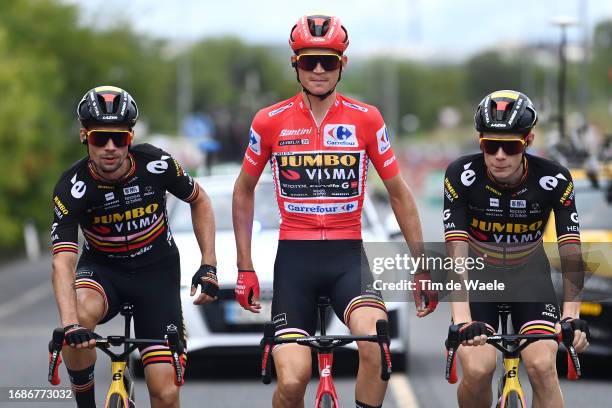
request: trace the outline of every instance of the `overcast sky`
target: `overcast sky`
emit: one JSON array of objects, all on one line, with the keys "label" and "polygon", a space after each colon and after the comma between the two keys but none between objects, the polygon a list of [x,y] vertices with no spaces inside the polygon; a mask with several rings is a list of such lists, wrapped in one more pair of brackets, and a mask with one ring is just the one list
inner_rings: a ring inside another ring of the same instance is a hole
[{"label": "overcast sky", "polygon": [[[348,53],[363,54],[392,51],[423,59],[462,59],[482,49],[526,42],[558,41],[560,30],[549,23],[554,16],[570,16],[579,21],[586,17],[589,34],[599,20],[612,18],[612,0],[514,0],[510,1],[470,0],[317,0],[295,2],[284,0],[186,0],[174,1],[134,0],[63,0],[67,3],[79,4],[83,11],[83,23],[103,26],[116,23],[118,15],[129,19],[138,31],[161,37],[182,41],[228,34],[238,36],[251,43],[282,45],[286,43],[290,28],[301,15],[321,13],[338,15],[348,30],[350,42]],[[583,26],[569,28],[570,41],[580,42],[583,34]]]}]

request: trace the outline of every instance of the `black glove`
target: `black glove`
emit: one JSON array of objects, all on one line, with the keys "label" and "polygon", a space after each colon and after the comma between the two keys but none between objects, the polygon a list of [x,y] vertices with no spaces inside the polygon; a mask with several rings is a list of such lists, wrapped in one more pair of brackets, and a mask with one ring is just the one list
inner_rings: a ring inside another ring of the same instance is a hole
[{"label": "black glove", "polygon": [[218,282],[216,272],[216,267],[210,265],[202,265],[194,275],[192,279],[192,287],[197,288],[198,284],[201,285],[201,292],[213,298],[215,298],[218,294]]},{"label": "black glove", "polygon": [[585,333],[587,338],[587,341],[590,341],[590,336],[589,327],[587,321],[581,319],[563,318],[562,322],[566,321],[570,323],[571,326],[574,331],[577,330],[581,331]]},{"label": "black glove", "polygon": [[459,331],[459,338],[460,342],[462,342],[474,339],[474,337],[482,335],[488,336],[494,333],[488,328],[484,322],[477,321],[473,321],[468,323],[459,323],[460,328]]},{"label": "black glove", "polygon": [[95,339],[94,333],[90,330],[82,326],[77,323],[64,327],[64,337],[68,345],[74,347],[83,343],[89,343],[90,340]]}]

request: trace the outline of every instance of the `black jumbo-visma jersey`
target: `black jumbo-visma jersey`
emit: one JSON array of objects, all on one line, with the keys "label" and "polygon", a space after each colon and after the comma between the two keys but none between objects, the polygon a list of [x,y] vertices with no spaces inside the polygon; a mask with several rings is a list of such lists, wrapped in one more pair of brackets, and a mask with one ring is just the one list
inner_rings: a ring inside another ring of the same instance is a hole
[{"label": "black jumbo-visma jersey", "polygon": [[131,170],[121,179],[114,183],[103,181],[87,158],[80,160],[62,175],[54,190],[54,220],[52,227],[53,254],[66,251],[78,253],[78,226],[80,225],[85,238],[81,257],[106,264],[117,264],[123,268],[132,269],[150,265],[163,258],[178,251],[172,237],[168,224],[166,208],[166,190],[187,203],[195,200],[199,193],[198,185],[169,154],[149,144],[142,144],[131,147],[128,156]]},{"label": "black jumbo-visma jersey", "polygon": [[559,164],[549,160],[527,154],[525,161],[527,170],[518,186],[510,188],[505,188],[494,182],[487,172],[483,153],[460,157],[448,166],[444,181],[444,210],[443,215],[445,235],[445,241],[469,241],[471,250],[478,256],[485,256],[489,265],[516,265],[524,263],[530,254],[541,254],[543,233],[551,211],[554,211],[558,244],[580,243],[578,216],[576,209],[574,187],[570,172]]}]

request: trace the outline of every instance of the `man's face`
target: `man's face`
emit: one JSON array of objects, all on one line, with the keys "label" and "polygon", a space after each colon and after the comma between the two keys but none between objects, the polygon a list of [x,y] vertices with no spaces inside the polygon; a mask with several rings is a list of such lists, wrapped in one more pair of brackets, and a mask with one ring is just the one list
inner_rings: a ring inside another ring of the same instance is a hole
[{"label": "man's face", "polygon": [[[338,81],[340,73],[340,66],[344,67],[347,62],[347,57],[339,54],[334,50],[322,48],[307,48],[299,51],[298,56],[292,56],[292,62],[296,62],[300,81],[303,87],[304,87],[314,94],[319,95],[326,93],[335,87]],[[325,69],[326,61],[331,64],[337,61],[337,67],[327,70]],[[315,56],[320,56],[320,60],[316,64],[312,63],[318,59]],[[311,67],[304,67],[307,65],[311,65]],[[303,69],[312,67],[314,69]]]},{"label": "man's face", "polygon": [[481,149],[483,152],[485,161],[487,168],[496,179],[502,181],[516,174],[521,165],[523,153],[526,147],[533,139],[533,134],[530,134],[525,137],[521,135],[488,133],[484,133],[480,140]]},{"label": "man's face", "polygon": [[[81,129],[81,139],[87,138],[88,151],[90,159],[101,174],[111,177],[124,165],[128,154],[129,143],[123,146],[119,146],[125,142],[122,140],[130,130],[127,126],[107,125],[97,125],[89,129]],[[96,130],[107,131],[105,132],[99,132],[99,135],[94,135]],[[100,140],[106,143],[100,146],[98,145]]]}]

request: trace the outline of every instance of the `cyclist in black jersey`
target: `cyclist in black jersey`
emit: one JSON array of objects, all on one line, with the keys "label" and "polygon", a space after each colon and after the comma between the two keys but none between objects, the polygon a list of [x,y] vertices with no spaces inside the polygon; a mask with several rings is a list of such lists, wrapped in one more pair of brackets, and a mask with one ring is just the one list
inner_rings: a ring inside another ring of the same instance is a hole
[{"label": "cyclist in black jersey", "polygon": [[[177,327],[184,343],[185,339],[179,292],[180,286],[179,254],[168,225],[166,210],[166,190],[191,205],[194,231],[202,252],[201,268],[193,276],[192,297],[199,283],[202,291],[194,303],[208,303],[215,299],[218,290],[214,244],[214,217],[210,201],[204,191],[169,154],[149,144],[132,145],[133,129],[138,117],[138,109],[135,101],[125,90],[110,86],[101,86],[88,91],[78,105],[77,114],[82,126],[80,133],[81,142],[87,146],[88,155],[73,165],[61,176],[53,194],[54,218],[52,229],[53,259],[53,285],[61,321],[69,347],[64,348],[63,353],[78,407],[95,407],[94,382],[95,340],[92,332],[97,324],[104,323],[117,314],[122,303],[129,302],[134,305],[135,336],[141,338],[163,338],[169,325]],[[179,407],[179,391],[173,380],[174,370],[170,364],[172,360],[168,347],[154,346],[140,349],[152,407]],[[77,259],[79,225],[84,237],[81,256]],[[180,359],[184,366],[186,360],[186,347]]]},{"label": "cyclist in black jersey", "polygon": [[[537,114],[529,98],[521,93],[502,89],[486,96],[478,106],[475,116],[475,125],[480,137],[481,153],[462,157],[448,165],[444,181],[444,210],[443,215],[447,253],[454,258],[481,257],[484,261],[484,270],[454,275],[463,282],[476,278],[487,281],[502,278],[509,287],[492,298],[475,292],[460,291],[453,293],[452,321],[461,325],[462,346],[459,355],[463,370],[463,378],[458,388],[458,402],[461,407],[490,407],[492,402],[491,383],[496,365],[496,350],[485,342],[487,335],[498,330],[497,302],[510,302],[514,331],[522,333],[551,333],[557,330],[559,320],[570,320],[576,331],[574,345],[579,353],[588,347],[586,323],[579,319],[580,298],[584,277],[581,260],[579,224],[572,179],[568,170],[557,163],[526,153],[526,149],[534,140],[532,129],[537,121]],[[555,365],[558,346],[555,341],[538,341],[528,346],[520,353],[533,388],[533,407],[561,407],[563,402]],[[564,279],[564,300],[560,311],[550,275],[550,267],[542,245],[542,235],[552,209],[554,213]]]}]

